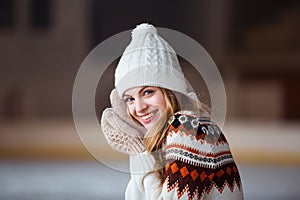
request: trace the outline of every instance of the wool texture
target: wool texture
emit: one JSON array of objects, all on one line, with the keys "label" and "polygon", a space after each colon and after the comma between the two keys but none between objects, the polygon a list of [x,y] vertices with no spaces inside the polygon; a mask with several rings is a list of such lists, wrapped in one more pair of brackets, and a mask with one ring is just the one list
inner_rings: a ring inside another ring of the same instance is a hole
[{"label": "wool texture", "polygon": [[[166,133],[165,148],[166,165],[165,163],[162,191],[159,193],[159,182],[154,174],[148,173],[144,171],[144,187],[140,186],[141,179],[138,176],[132,175],[132,179],[136,184],[128,185],[126,192],[126,199],[135,200],[133,192],[139,193],[140,199],[155,200],[161,199],[168,200],[180,199],[181,200],[243,200],[243,193],[241,180],[238,168],[233,158],[227,141],[224,135],[217,125],[205,117],[199,117],[191,112],[183,111],[175,114]],[[149,162],[150,159],[136,161],[135,166],[142,162]],[[145,167],[140,168],[145,170]]]},{"label": "wool texture", "polygon": [[129,45],[128,45],[120,59],[115,72],[115,87],[117,90],[119,96],[122,97],[123,93],[128,89],[141,86],[153,86],[160,87],[181,93],[191,98],[191,95],[188,91],[188,86],[180,65],[176,54],[174,50],[163,38],[158,35],[157,30],[153,25],[144,23],[137,26],[132,32],[132,39]]},{"label": "wool texture", "polygon": [[111,108],[107,108],[103,111],[101,119],[101,128],[104,135],[109,145],[114,149],[122,153],[129,154],[138,154],[144,151],[143,139],[146,129],[142,126],[134,122],[128,116],[126,109],[126,105],[124,101],[118,96],[116,91],[117,90],[113,89],[110,95],[110,101],[112,106]]}]

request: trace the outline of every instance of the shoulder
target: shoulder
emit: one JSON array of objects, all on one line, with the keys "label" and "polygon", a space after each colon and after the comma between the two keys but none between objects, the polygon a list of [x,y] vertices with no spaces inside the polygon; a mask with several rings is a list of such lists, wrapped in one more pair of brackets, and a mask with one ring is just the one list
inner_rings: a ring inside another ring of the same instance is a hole
[{"label": "shoulder", "polygon": [[[204,198],[208,194],[211,196],[216,195],[223,199],[229,199],[236,194],[234,191],[241,191],[241,183],[239,173],[236,165],[231,154],[229,146],[224,136],[218,126],[207,117],[203,117],[191,112],[182,111],[174,114],[172,121],[171,119],[166,139],[166,160],[164,180],[164,187],[166,191],[176,191],[178,199],[187,194],[187,199],[197,199]],[[227,185],[230,190],[226,189],[230,195],[224,192]]]},{"label": "shoulder", "polygon": [[172,135],[177,134],[183,137],[188,137],[196,139],[196,140],[208,143],[225,142],[226,142],[226,140],[220,129],[210,118],[205,116],[201,116],[193,112],[189,111],[180,111],[176,113],[175,113],[173,117],[169,122],[170,124],[168,129],[166,135],[172,137]]},{"label": "shoulder", "polygon": [[176,112],[173,118],[166,134],[166,159],[169,160],[178,160],[189,163],[193,165],[211,168],[211,169],[229,162],[233,161],[229,145],[224,135],[217,125],[208,118],[206,117],[200,117],[193,113],[186,112]]}]

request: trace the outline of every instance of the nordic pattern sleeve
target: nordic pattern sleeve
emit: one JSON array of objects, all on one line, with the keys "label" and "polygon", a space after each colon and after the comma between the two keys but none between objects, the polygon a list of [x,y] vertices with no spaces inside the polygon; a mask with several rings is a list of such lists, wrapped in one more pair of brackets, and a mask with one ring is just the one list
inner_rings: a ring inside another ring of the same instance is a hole
[{"label": "nordic pattern sleeve", "polygon": [[166,138],[166,161],[164,182],[162,190],[163,199],[198,200],[217,200],[243,200],[243,195],[241,181],[237,166],[234,161],[225,137],[216,124],[205,118],[196,117],[196,115],[180,112],[175,114],[167,133]]}]

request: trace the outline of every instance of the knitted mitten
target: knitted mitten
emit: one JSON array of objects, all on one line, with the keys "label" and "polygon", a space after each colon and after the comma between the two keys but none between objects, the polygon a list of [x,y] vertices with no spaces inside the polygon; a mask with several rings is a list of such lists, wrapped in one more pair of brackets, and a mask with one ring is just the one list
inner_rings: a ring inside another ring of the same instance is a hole
[{"label": "knitted mitten", "polygon": [[113,89],[110,95],[110,100],[113,108],[107,108],[103,111],[101,119],[101,127],[105,137],[109,145],[114,149],[123,153],[130,154],[138,154],[145,151],[143,144],[143,138],[146,130],[143,126],[139,125],[129,118],[126,109],[126,104],[117,94],[116,89]]}]

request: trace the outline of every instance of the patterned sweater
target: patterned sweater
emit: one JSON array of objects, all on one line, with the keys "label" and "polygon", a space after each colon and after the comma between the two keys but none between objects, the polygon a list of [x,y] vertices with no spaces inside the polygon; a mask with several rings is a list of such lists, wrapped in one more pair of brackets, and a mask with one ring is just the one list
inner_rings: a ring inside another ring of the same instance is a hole
[{"label": "patterned sweater", "polygon": [[152,156],[146,152],[136,156],[130,156],[131,179],[126,190],[126,200],[133,200],[137,199],[156,200],[160,199],[169,200],[177,199],[184,200],[226,200],[243,200],[243,194],[241,181],[237,166],[234,161],[228,144],[223,134],[217,125],[207,118],[197,116],[191,112],[183,111],[175,114],[166,134],[166,142],[165,151],[166,155],[165,175],[163,181],[163,185],[161,191],[159,186],[160,182],[154,173],[147,173],[153,169],[154,164],[154,160]]}]

